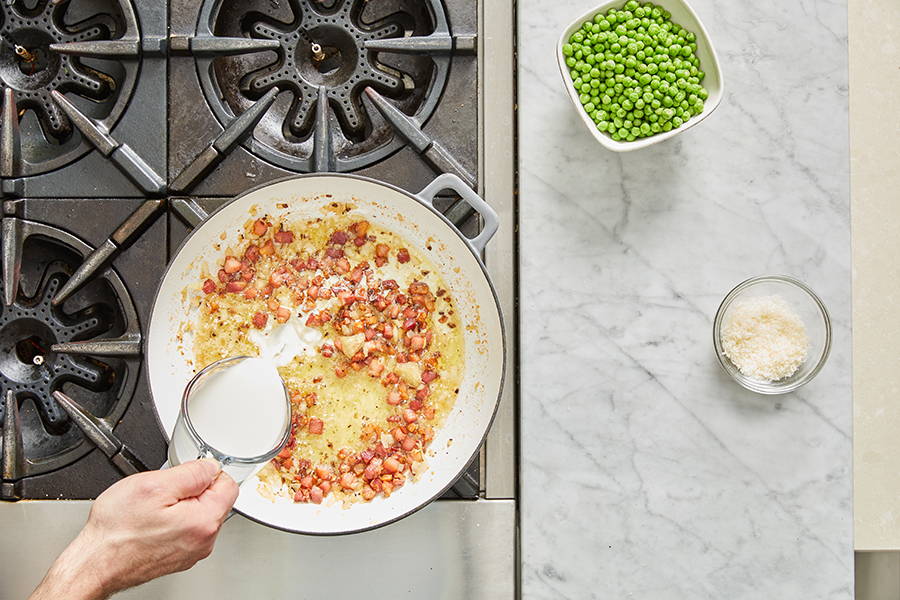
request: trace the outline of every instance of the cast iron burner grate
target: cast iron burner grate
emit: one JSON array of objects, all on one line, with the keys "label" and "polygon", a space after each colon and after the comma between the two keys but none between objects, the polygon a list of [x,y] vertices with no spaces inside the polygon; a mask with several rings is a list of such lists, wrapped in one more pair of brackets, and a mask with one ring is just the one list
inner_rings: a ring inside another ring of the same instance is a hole
[{"label": "cast iron burner grate", "polygon": [[[94,448],[52,395],[54,391],[61,391],[77,401],[79,407],[114,424],[124,413],[133,394],[140,357],[116,356],[89,356],[73,350],[88,340],[116,338],[138,330],[136,310],[121,280],[110,270],[86,284],[65,302],[54,304],[52,300],[91,249],[82,241],[59,229],[13,217],[3,218],[4,250],[4,275],[2,289],[13,286],[12,302],[0,307],[0,391],[5,400],[0,407],[0,421],[3,425],[3,490],[14,489],[7,485],[23,478],[48,472],[75,462]],[[11,268],[19,273],[18,279],[8,277],[6,271]],[[20,244],[14,248],[7,246],[9,237]]]},{"label": "cast iron burner grate", "polygon": [[[26,298],[20,293],[13,305],[2,308],[0,315],[0,376],[6,389],[12,389],[18,397],[31,399],[36,404],[45,429],[52,435],[61,435],[68,425],[68,417],[51,397],[52,392],[67,382],[100,392],[108,391],[114,385],[115,375],[111,366],[101,362],[89,362],[74,356],[57,354],[50,349],[53,344],[82,340],[105,332],[112,325],[108,307],[100,304],[90,306],[74,315],[66,315],[50,302],[68,276],[65,263],[56,262],[48,265],[37,295],[33,298]],[[6,407],[0,406],[0,424]]]},{"label": "cast iron burner grate", "polygon": [[5,177],[24,176],[52,170],[84,154],[91,148],[78,138],[70,120],[53,99],[51,93],[57,91],[76,101],[93,118],[100,120],[111,129],[124,109],[134,84],[137,66],[121,59],[129,54],[122,40],[139,38],[137,22],[128,0],[103,0],[99,2],[81,2],[46,0],[28,3],[22,0],[0,2],[0,81],[3,87],[12,92],[10,98],[14,105],[13,122],[3,122],[2,128],[15,128],[17,132],[4,132],[4,153],[17,155],[17,173],[3,173]]},{"label": "cast iron burner grate", "polygon": [[256,51],[236,50],[237,56],[197,57],[199,77],[211,107],[225,125],[272,89],[278,96],[255,129],[254,136],[244,142],[250,151],[283,167],[299,172],[356,170],[380,161],[406,143],[382,113],[364,100],[363,91],[369,88],[378,92],[396,108],[423,124],[435,109],[446,81],[452,44],[441,0],[290,0],[285,4],[256,0],[207,0],[201,12],[196,40],[218,35],[222,41],[247,38],[271,44],[254,46]]}]

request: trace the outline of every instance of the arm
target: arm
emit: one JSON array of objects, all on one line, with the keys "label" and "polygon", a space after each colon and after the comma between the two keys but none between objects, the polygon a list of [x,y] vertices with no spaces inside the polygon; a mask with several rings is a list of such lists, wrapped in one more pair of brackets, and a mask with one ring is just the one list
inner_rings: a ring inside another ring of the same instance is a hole
[{"label": "arm", "polygon": [[117,592],[167,574],[185,570],[210,554],[219,530],[238,494],[238,485],[213,461],[201,459],[166,470],[137,474],[117,482],[96,499],[85,527],[57,559],[29,600],[45,600],[64,598],[72,600],[102,600]]}]

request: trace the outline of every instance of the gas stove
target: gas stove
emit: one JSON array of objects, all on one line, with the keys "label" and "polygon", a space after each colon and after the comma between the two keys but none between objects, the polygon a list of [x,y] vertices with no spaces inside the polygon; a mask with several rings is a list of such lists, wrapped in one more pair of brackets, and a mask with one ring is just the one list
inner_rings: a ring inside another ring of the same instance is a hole
[{"label": "gas stove", "polygon": [[[120,0],[13,0],[0,3],[0,201],[2,205],[2,311],[0,317],[0,421],[2,425],[2,475],[0,519],[17,521],[21,511],[71,511],[95,496],[124,475],[159,466],[165,459],[166,437],[154,415],[142,358],[142,343],[155,288],[173,251],[206,214],[247,189],[293,174],[323,171],[360,173],[417,192],[441,172],[453,172],[482,194],[500,214],[501,228],[484,257],[499,294],[510,334],[515,335],[515,222],[513,138],[513,3],[467,0],[171,0],[167,3]],[[481,453],[445,497],[416,518],[420,524],[391,526],[384,535],[413,540],[428,536],[436,523],[453,524],[459,537],[477,537],[482,515],[491,520],[507,544],[471,542],[469,549],[509,575],[496,591],[516,590],[516,373],[511,369],[498,415]],[[449,219],[470,234],[480,227],[477,217],[462,200],[448,195],[438,203]],[[342,551],[351,555],[365,547],[347,538]],[[510,339],[510,364],[515,364],[515,339]],[[255,526],[246,535],[272,535]]]}]

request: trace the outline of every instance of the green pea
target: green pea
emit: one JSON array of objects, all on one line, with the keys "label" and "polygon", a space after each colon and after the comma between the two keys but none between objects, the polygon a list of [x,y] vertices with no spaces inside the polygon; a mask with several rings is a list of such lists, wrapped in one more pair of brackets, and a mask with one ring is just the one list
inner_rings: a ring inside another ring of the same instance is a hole
[{"label": "green pea", "polygon": [[683,124],[683,120],[681,118],[677,116],[672,119],[672,123],[675,128],[679,127]]},{"label": "green pea", "polygon": [[668,12],[650,2],[628,1],[621,10],[611,9],[605,14],[597,12],[589,21],[585,21],[563,46],[563,53],[582,105],[599,130],[616,140],[631,140],[674,128],[672,123],[682,122],[703,111],[703,101],[709,94],[701,85],[702,77],[696,52],[696,36],[672,21]]}]

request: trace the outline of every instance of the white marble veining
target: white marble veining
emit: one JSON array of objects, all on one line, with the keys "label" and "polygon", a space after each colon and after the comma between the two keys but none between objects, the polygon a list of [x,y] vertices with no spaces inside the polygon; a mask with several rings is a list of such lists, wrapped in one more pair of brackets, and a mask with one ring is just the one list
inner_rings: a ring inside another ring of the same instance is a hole
[{"label": "white marble veining", "polygon": [[[522,497],[523,596],[528,599],[638,598],[745,599],[849,598],[852,594],[851,488],[850,273],[845,1],[692,0],[719,52],[727,93],[718,111],[699,126],[670,141],[636,153],[615,155],[595,144],[564,95],[555,61],[555,43],[565,24],[592,6],[592,0],[553,3],[519,0],[519,96],[522,343]],[[819,377],[797,394],[764,398],[742,390],[718,369],[712,347],[711,322],[719,301],[731,287],[749,276],[783,272],[803,279],[821,295],[832,313],[835,337],[831,358]]]}]

